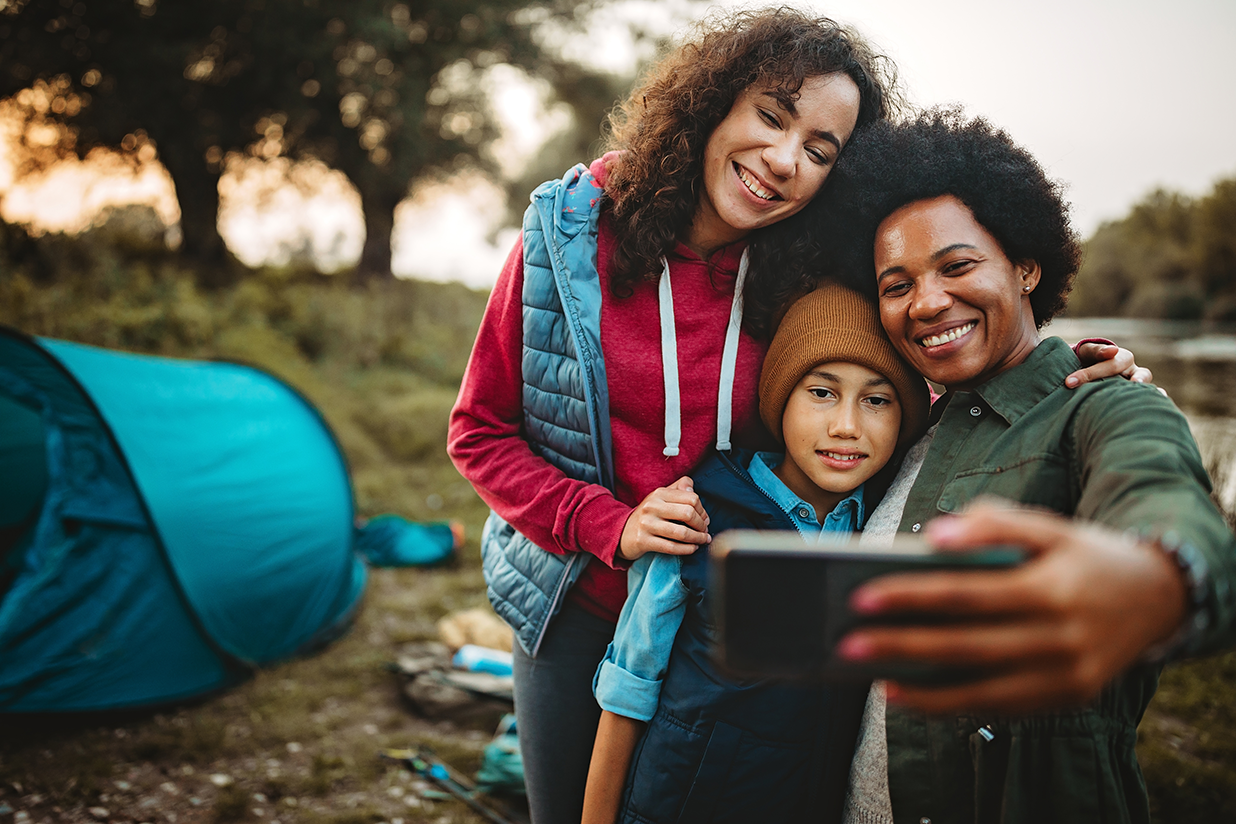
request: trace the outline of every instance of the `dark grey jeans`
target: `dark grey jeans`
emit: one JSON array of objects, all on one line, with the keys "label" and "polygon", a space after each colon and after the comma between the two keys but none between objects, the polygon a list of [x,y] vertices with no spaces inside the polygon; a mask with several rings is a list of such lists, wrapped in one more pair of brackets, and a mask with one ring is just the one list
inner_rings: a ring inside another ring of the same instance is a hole
[{"label": "dark grey jeans", "polygon": [[587,774],[600,713],[592,691],[592,679],[613,635],[615,625],[568,602],[550,624],[535,660],[527,656],[517,642],[514,646],[514,693],[517,724],[532,824],[579,824]]}]

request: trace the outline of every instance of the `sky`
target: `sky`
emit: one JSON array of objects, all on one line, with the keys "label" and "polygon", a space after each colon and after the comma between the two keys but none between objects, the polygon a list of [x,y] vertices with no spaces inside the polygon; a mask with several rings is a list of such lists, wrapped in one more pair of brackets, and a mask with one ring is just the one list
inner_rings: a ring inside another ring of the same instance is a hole
[{"label": "sky", "polygon": [[[804,5],[856,28],[897,64],[905,92],[916,106],[961,103],[969,113],[985,116],[1030,150],[1054,178],[1064,181],[1078,230],[1089,236],[1103,221],[1121,218],[1134,203],[1158,186],[1200,196],[1220,177],[1236,175],[1236,0],[1039,0],[1033,4],[975,0],[828,0]],[[355,191],[342,176],[324,169],[301,169],[295,189],[277,191],[277,171],[238,167],[222,188],[221,229],[232,250],[246,263],[279,262],[307,249],[325,269],[345,266],[359,254],[364,232]],[[502,190],[487,180],[469,177],[421,185],[396,211],[392,264],[396,274],[465,282],[481,288],[491,285],[518,232],[501,224],[507,213]],[[146,169],[142,180],[103,179],[71,163],[42,182],[13,183],[0,156],[0,214],[60,231],[81,228],[101,204],[137,200],[151,203],[166,221],[179,215],[166,175]],[[570,116],[547,100],[547,84],[498,66],[486,78],[507,132],[499,152],[511,172]],[[624,0],[597,20],[592,37],[569,40],[587,45],[578,56],[610,70],[628,69],[642,53],[612,33],[633,25],[666,34],[706,5],[685,0]],[[564,167],[588,158],[563,158]]]},{"label": "sky", "polygon": [[831,0],[811,7],[859,29],[896,62],[910,97],[918,105],[959,103],[1003,128],[1037,157],[1051,175],[1066,182],[1077,227],[1088,236],[1102,221],[1121,218],[1132,204],[1158,186],[1200,195],[1219,177],[1236,175],[1236,2],[1232,0],[1038,0],[1034,3],[963,0]]}]

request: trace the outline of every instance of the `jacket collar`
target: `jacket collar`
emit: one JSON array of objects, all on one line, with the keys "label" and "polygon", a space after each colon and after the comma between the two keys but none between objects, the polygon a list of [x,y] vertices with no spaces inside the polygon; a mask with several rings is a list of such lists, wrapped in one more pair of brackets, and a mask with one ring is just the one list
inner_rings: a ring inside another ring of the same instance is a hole
[{"label": "jacket collar", "polygon": [[1022,363],[995,376],[974,390],[990,407],[1011,426],[1043,399],[1063,386],[1066,377],[1080,367],[1080,362],[1069,346],[1058,337],[1046,337]]}]

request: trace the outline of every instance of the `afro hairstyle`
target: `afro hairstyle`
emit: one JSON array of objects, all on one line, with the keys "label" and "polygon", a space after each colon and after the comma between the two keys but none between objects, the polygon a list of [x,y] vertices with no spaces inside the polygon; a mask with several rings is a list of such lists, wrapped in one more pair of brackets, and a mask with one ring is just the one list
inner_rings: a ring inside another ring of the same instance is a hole
[{"label": "afro hairstyle", "polygon": [[997,240],[1011,261],[1037,261],[1041,270],[1040,282],[1030,297],[1036,327],[1040,327],[1063,310],[1081,260],[1081,244],[1071,225],[1061,185],[1049,179],[1037,161],[1006,134],[982,118],[968,119],[959,108],[929,110],[906,122],[877,121],[867,125],[853,136],[824,192],[810,207],[820,268],[863,293],[877,299],[874,252],[877,229],[885,218],[907,204],[951,194],[967,206],[978,223]]}]

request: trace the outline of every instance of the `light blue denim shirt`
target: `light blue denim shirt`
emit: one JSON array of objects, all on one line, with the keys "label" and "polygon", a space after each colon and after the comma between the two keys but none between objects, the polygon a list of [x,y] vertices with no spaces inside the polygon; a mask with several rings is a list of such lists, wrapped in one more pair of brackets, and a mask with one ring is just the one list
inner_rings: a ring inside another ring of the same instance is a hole
[{"label": "light blue denim shirt", "polygon": [[[650,721],[657,707],[662,680],[666,672],[674,639],[684,618],[689,591],[680,579],[682,556],[648,552],[633,564],[628,573],[628,597],[620,614],[614,637],[594,677],[594,694],[602,709],[641,721]],[[862,524],[865,517],[862,486],[836,505],[821,525],[812,506],[793,493],[772,471],[783,459],[780,453],[762,452],[755,455],[748,470],[754,482],[788,515],[804,538],[821,542],[843,542],[849,537],[852,524]]]}]

